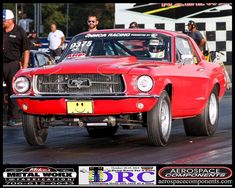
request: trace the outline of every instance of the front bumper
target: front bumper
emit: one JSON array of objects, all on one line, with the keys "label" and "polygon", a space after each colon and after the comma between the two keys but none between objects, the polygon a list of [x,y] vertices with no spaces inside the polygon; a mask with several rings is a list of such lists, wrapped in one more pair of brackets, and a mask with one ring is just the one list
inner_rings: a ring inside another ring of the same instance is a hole
[{"label": "front bumper", "polygon": [[90,114],[71,114],[77,116],[84,116],[107,115],[113,115],[134,113],[145,112],[150,111],[154,106],[156,104],[159,97],[158,95],[128,95],[106,96],[101,96],[103,95],[97,96],[48,96],[50,95],[45,96],[39,95],[35,96],[25,95],[12,95],[11,98],[16,99],[20,108],[26,113],[30,114],[51,115],[72,115],[67,113],[67,101],[88,101],[86,100],[92,101],[94,111]]}]

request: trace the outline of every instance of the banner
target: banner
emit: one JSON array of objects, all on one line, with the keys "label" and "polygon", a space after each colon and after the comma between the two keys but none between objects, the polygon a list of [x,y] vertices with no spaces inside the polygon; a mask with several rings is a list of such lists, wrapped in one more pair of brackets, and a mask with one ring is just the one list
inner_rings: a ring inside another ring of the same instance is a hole
[{"label": "banner", "polygon": [[166,186],[173,187],[177,185],[193,187],[202,186],[221,186],[219,187],[227,186],[225,187],[232,186],[232,165],[159,165],[111,165],[110,166],[104,165],[83,165],[79,166],[75,165],[35,165],[31,166],[21,165],[3,165],[3,187],[17,187],[28,186],[32,187],[37,186],[37,187],[44,186],[54,186],[67,187],[71,186],[76,187],[103,187],[122,186],[129,187],[127,186],[135,187],[157,187]]}]

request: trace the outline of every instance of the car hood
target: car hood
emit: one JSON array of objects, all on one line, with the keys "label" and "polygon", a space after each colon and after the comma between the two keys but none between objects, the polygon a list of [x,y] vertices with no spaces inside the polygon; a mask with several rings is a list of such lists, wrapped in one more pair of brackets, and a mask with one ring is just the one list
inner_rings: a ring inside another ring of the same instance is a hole
[{"label": "car hood", "polygon": [[144,69],[148,69],[151,67],[157,67],[161,65],[161,63],[157,63],[152,61],[142,60],[137,60],[137,58],[133,56],[127,57],[122,57],[118,56],[114,57],[104,57],[98,56],[96,57],[86,57],[78,59],[66,60],[56,65],[52,66],[47,66],[29,70],[33,74],[63,74],[84,73],[104,73],[109,74],[107,73],[122,74],[126,74],[133,69],[138,68]]}]

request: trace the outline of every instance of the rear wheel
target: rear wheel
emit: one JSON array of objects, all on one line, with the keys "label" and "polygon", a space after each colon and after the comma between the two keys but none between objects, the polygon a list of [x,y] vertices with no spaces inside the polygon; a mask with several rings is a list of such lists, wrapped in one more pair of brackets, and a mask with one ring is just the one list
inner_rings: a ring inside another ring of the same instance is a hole
[{"label": "rear wheel", "polygon": [[151,111],[147,113],[147,127],[148,137],[151,144],[157,146],[165,146],[168,142],[171,130],[172,119],[171,108],[170,99],[168,93],[165,91],[163,91],[158,100],[158,101],[154,107]]},{"label": "rear wheel", "polygon": [[23,128],[24,135],[27,141],[30,145],[37,146],[44,145],[47,138],[48,132],[48,127],[45,126],[44,122],[45,122],[43,117],[33,115],[23,114],[22,118]]},{"label": "rear wheel", "polygon": [[216,130],[218,125],[219,113],[219,109],[218,92],[216,88],[214,88],[208,100],[205,108],[201,114],[195,117],[191,118],[187,118],[183,120],[184,124],[184,128],[187,136],[210,136],[214,134]]},{"label": "rear wheel", "polygon": [[118,126],[112,126],[114,127],[109,126],[111,127],[86,127],[89,135],[91,137],[106,137],[114,135],[117,131],[118,130]]}]

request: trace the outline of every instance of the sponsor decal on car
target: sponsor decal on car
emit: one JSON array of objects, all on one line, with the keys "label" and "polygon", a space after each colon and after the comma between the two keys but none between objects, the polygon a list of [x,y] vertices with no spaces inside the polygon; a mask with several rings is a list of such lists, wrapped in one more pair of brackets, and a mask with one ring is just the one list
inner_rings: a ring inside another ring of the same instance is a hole
[{"label": "sponsor decal on car", "polygon": [[65,57],[68,59],[73,59],[85,57],[87,55],[84,53],[77,53],[75,54],[70,54],[67,56]]},{"label": "sponsor decal on car", "polygon": [[152,33],[126,33],[120,32],[116,32],[114,33],[101,33],[91,34],[87,34],[86,33],[85,38],[97,38],[112,37],[151,37],[152,35]]}]

